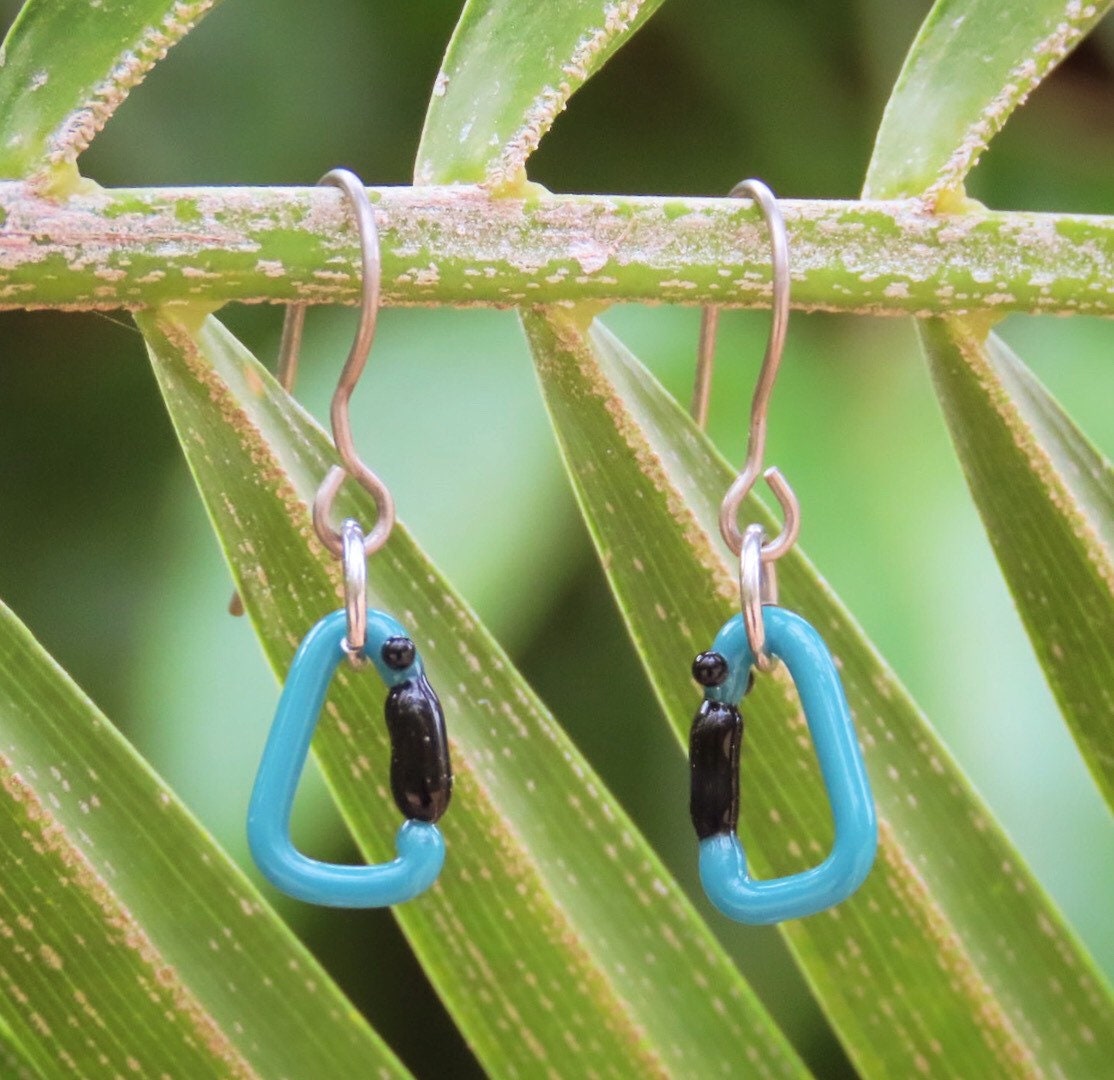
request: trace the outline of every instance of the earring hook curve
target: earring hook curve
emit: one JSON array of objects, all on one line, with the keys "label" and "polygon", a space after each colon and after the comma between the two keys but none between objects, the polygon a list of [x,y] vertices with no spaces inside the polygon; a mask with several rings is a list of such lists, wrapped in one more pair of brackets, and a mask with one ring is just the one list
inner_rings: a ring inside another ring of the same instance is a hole
[{"label": "earring hook curve", "polygon": [[[350,170],[339,168],[326,173],[317,183],[337,187],[346,195],[355,216],[361,243],[361,300],[358,327],[331,402],[330,415],[334,443],[344,467],[332,466],[315,495],[312,514],[315,531],[329,552],[343,560],[345,549],[343,531],[330,526],[332,504],[346,476],[350,475],[373,496],[377,510],[376,524],[363,537],[365,556],[374,553],[386,542],[395,522],[394,502],[388,487],[360,458],[354,444],[349,417],[350,399],[366,364],[374,338],[380,301],[381,264],[379,238],[374,213],[362,182]],[[292,393],[296,382],[307,304],[295,303],[287,306],[282,329],[276,375],[279,383],[287,393]],[[241,593],[237,589],[232,595],[228,610],[234,616],[244,615]]]},{"label": "earring hook curve", "polygon": [[[343,192],[355,217],[361,244],[362,283],[359,321],[352,345],[340,374],[330,407],[330,416],[333,438],[342,465],[330,468],[315,497],[313,507],[314,527],[323,544],[333,554],[341,558],[343,551],[342,535],[329,521],[333,502],[346,476],[352,476],[375,500],[378,514],[374,526],[364,534],[364,550],[369,556],[385,543],[394,525],[395,511],[393,499],[387,486],[359,457],[352,435],[349,411],[351,397],[366,365],[374,337],[380,303],[381,262],[378,232],[374,213],[362,182],[350,170],[339,168],[325,174],[317,184],[335,186]],[[303,303],[288,305],[283,326],[278,373],[279,382],[288,392],[292,391],[296,377],[306,308]]]},{"label": "earring hook curve", "polygon": [[[772,562],[785,553],[798,538],[800,523],[800,508],[795,494],[779,469],[773,466],[763,470],[769,403],[783,354],[789,314],[790,288],[788,236],[778,202],[771,189],[760,180],[748,179],[735,184],[728,197],[749,197],[761,210],[769,232],[771,253],[771,326],[759,375],[751,404],[746,458],[742,468],[726,493],[720,509],[719,524],[724,541],[734,554],[741,555],[744,538],[737,521],[739,506],[762,474],[784,513],[781,533],[762,545],[762,562]],[[705,425],[710,394],[719,311],[718,307],[708,306],[703,309],[698,350],[697,368],[691,410],[693,418],[702,430]]]}]

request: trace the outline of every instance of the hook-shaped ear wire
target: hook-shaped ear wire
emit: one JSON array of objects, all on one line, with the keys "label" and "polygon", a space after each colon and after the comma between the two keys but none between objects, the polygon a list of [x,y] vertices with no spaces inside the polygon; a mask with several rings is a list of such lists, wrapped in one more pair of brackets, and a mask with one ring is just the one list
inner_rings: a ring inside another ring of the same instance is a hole
[{"label": "hook-shaped ear wire", "polygon": [[[385,543],[394,525],[395,513],[393,499],[384,482],[362,462],[355,448],[349,417],[350,399],[367,361],[373,341],[380,302],[381,262],[378,232],[373,209],[361,181],[348,169],[334,169],[319,179],[318,184],[338,187],[347,197],[356,219],[361,245],[361,303],[357,330],[331,402],[330,416],[334,443],[344,467],[335,466],[330,469],[315,496],[313,507],[313,523],[321,541],[332,554],[343,558],[344,544],[342,533],[329,524],[332,504],[346,475],[355,478],[374,498],[378,514],[374,527],[364,535],[364,550],[369,556]],[[305,302],[287,305],[283,325],[276,376],[284,390],[292,394],[296,381],[306,310]],[[236,590],[230,601],[229,612],[237,617],[244,612],[241,594]]]},{"label": "hook-shaped ear wire", "polygon": [[[356,219],[361,243],[362,279],[360,315],[355,336],[332,399],[330,414],[333,437],[342,465],[330,468],[316,495],[313,506],[313,521],[320,540],[331,553],[341,557],[343,550],[342,535],[330,523],[332,504],[346,476],[351,476],[373,496],[379,514],[374,526],[364,534],[364,551],[370,555],[384,544],[394,524],[395,514],[393,499],[384,482],[360,459],[353,440],[349,414],[350,399],[367,362],[373,341],[379,308],[381,267],[378,232],[374,212],[361,181],[350,170],[336,169],[324,175],[318,183],[338,187],[345,194]],[[287,391],[292,390],[296,376],[306,304],[293,304],[288,307],[284,323],[279,366],[279,380]]]},{"label": "hook-shaped ear wire", "polygon": [[[730,550],[738,556],[742,550],[744,537],[737,520],[739,506],[762,474],[782,507],[784,521],[781,533],[762,547],[762,562],[772,562],[786,552],[796,540],[799,530],[799,504],[791,487],[776,467],[763,470],[768,407],[783,353],[788,321],[790,290],[788,238],[780,208],[771,190],[759,180],[749,179],[739,183],[730,191],[730,197],[748,197],[760,208],[769,231],[771,248],[772,297],[771,308],[771,328],[751,406],[746,461],[723,499],[719,520],[721,533]],[[714,360],[715,340],[718,327],[718,307],[704,307],[699,340],[697,367],[691,411],[696,424],[703,429],[706,420]]]}]

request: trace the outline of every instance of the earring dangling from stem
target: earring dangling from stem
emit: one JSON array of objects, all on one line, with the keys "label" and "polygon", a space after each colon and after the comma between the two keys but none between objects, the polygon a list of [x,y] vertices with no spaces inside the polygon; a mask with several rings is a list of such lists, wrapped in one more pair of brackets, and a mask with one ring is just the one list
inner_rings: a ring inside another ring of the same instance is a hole
[{"label": "earring dangling from stem", "polygon": [[[835,664],[818,632],[800,616],[778,606],[775,562],[791,548],[799,533],[799,505],[790,485],[775,466],[763,470],[768,406],[783,351],[788,319],[790,287],[787,234],[776,198],[764,183],[753,179],[737,184],[730,195],[750,197],[761,210],[770,232],[772,255],[772,326],[752,403],[746,461],[724,497],[718,522],[725,543],[739,559],[740,611],[721,628],[708,652],[700,654],[693,663],[693,676],[705,689],[704,700],[695,716],[690,737],[690,814],[700,842],[699,874],[708,898],[723,913],[743,923],[766,924],[817,913],[845,900],[863,883],[873,863],[877,846],[877,824],[872,794],[850,711]],[[831,806],[835,835],[831,852],[819,865],[798,874],[758,881],[749,877],[744,849],[738,837],[739,766],[744,721],[737,705],[753,684],[753,669],[765,674],[781,660],[797,688]],[[761,473],[784,511],[782,531],[769,542],[759,524],[739,529],[738,510]],[[718,310],[706,307],[702,321],[692,411],[698,426],[704,427],[710,390]]]},{"label": "earring dangling from stem", "polygon": [[[313,501],[312,523],[323,545],[342,561],[346,605],[321,619],[305,636],[291,664],[254,784],[248,814],[248,843],[258,867],[273,885],[301,901],[337,907],[381,907],[408,900],[433,885],[444,863],[445,843],[435,823],[448,807],[452,778],[443,713],[413,641],[392,615],[367,608],[366,559],[386,542],[394,522],[394,504],[387,486],[359,458],[351,433],[348,404],[371,349],[379,303],[380,262],[375,217],[362,184],[350,171],[337,169],[319,181],[340,188],[348,198],[359,228],[363,267],[362,301],[357,332],[330,406],[333,437],[342,465],[330,467]],[[335,865],[310,859],[296,850],[290,838],[290,819],[297,787],[332,676],[345,659],[359,670],[371,663],[388,689],[384,713],[391,742],[390,782],[394,801],[406,819],[396,835],[397,857],[391,862],[366,866]],[[379,514],[367,534],[354,519],[345,519],[337,530],[330,522],[332,503],[349,475],[373,496]],[[293,385],[306,305],[290,305],[284,324],[280,379],[288,391]]]}]

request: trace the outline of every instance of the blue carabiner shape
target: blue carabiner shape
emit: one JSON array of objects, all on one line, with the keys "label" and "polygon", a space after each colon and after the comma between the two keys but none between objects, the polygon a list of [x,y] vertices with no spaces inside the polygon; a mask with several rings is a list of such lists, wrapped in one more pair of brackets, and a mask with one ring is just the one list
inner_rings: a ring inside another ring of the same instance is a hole
[{"label": "blue carabiner shape", "polygon": [[706,687],[705,699],[694,722],[690,748],[692,775],[692,815],[700,840],[699,870],[702,884],[711,902],[727,917],[749,924],[769,924],[814,914],[844,901],[863,883],[873,864],[877,847],[877,822],[873,797],[851,715],[833,658],[817,631],[797,614],[773,605],[763,607],[767,651],[785,664],[797,689],[812,738],[832,812],[835,836],[831,852],[818,866],[790,876],[760,881],[749,877],[745,851],[736,833],[738,810],[738,763],[743,721],[736,705],[746,692],[754,659],[741,614],[735,616],[722,627],[710,651],[698,657],[693,672]]},{"label": "blue carabiner shape", "polygon": [[343,608],[324,617],[306,634],[292,662],[256,776],[249,807],[247,827],[250,850],[263,875],[275,886],[298,900],[327,906],[360,908],[388,906],[416,897],[434,883],[443,865],[446,845],[435,823],[448,804],[452,780],[441,706],[425,675],[421,659],[403,627],[389,614],[369,609],[364,653],[389,689],[385,710],[392,745],[391,786],[395,801],[407,819],[396,833],[396,858],[388,863],[363,866],[330,864],[306,857],[295,848],[290,837],[290,821],[296,790],[331,680],[339,664],[345,659],[346,615]]}]

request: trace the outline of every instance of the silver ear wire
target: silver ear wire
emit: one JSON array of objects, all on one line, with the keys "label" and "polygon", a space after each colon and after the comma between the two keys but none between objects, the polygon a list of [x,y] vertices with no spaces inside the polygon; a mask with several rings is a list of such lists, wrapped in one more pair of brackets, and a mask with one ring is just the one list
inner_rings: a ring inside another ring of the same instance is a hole
[{"label": "silver ear wire", "polygon": [[[719,527],[725,543],[739,559],[740,605],[747,637],[756,667],[765,672],[775,663],[766,650],[762,605],[778,603],[775,561],[788,551],[799,535],[800,509],[795,493],[776,466],[763,469],[769,403],[783,353],[788,322],[790,285],[787,231],[776,198],[767,186],[759,180],[749,179],[738,184],[730,191],[730,197],[749,197],[761,210],[769,231],[771,250],[771,328],[751,405],[746,460],[723,498],[719,515]],[[700,332],[695,382],[691,410],[694,421],[702,430],[705,426],[710,394],[719,310],[710,306],[704,308]],[[741,531],[738,522],[739,508],[761,474],[765,478],[783,511],[783,528],[773,540],[767,541],[761,525],[751,525]]]},{"label": "silver ear wire", "polygon": [[[313,504],[313,523],[318,536],[326,548],[339,558],[344,558],[344,536],[330,522],[333,502],[345,478],[351,476],[374,498],[378,513],[373,528],[362,534],[365,554],[370,555],[385,543],[394,525],[395,513],[393,499],[387,486],[359,457],[352,435],[349,412],[350,400],[368,359],[374,336],[379,308],[381,265],[378,233],[374,213],[362,182],[348,169],[334,169],[323,176],[317,183],[339,187],[346,197],[356,220],[361,243],[362,283],[359,319],[353,343],[341,372],[331,403],[330,416],[334,443],[343,465],[330,468],[316,494]],[[296,380],[306,309],[304,302],[287,306],[283,327],[277,373],[279,382],[287,392],[292,392]],[[229,606],[233,615],[243,614],[242,598],[236,591]]]},{"label": "silver ear wire", "polygon": [[[342,536],[329,522],[332,503],[346,475],[353,477],[374,498],[378,512],[376,523],[364,535],[364,551],[370,555],[386,542],[395,520],[393,499],[386,485],[359,457],[352,436],[349,413],[350,398],[366,365],[373,339],[378,315],[381,269],[378,234],[374,213],[362,183],[351,171],[337,168],[326,174],[318,183],[339,187],[347,196],[359,230],[362,260],[362,290],[359,320],[354,340],[340,375],[331,403],[330,414],[333,437],[342,465],[331,468],[322,483],[314,500],[313,521],[319,537],[328,550],[338,557],[342,556]],[[304,317],[304,305],[292,305],[288,310],[284,339],[291,342],[290,352],[283,357],[282,373],[292,382],[296,371],[298,346],[300,342],[300,322]]]},{"label": "silver ear wire", "polygon": [[[744,537],[737,520],[739,507],[761,475],[765,478],[783,511],[784,519],[781,533],[761,546],[762,562],[769,563],[783,555],[794,543],[799,532],[799,503],[791,487],[776,467],[763,470],[768,407],[783,353],[788,321],[790,290],[788,237],[777,200],[769,188],[759,180],[751,179],[738,183],[730,193],[730,197],[749,197],[762,212],[770,234],[772,273],[771,328],[751,406],[746,461],[724,497],[719,516],[720,531],[725,542],[734,554],[741,555]],[[706,306],[702,317],[694,391],[691,412],[698,426],[704,427],[709,401],[718,318],[718,308]]]}]

